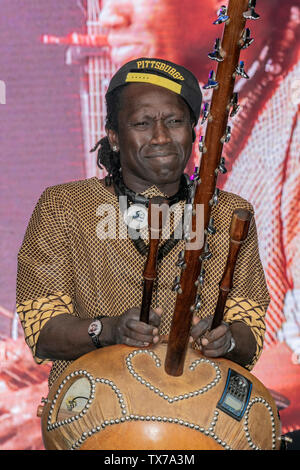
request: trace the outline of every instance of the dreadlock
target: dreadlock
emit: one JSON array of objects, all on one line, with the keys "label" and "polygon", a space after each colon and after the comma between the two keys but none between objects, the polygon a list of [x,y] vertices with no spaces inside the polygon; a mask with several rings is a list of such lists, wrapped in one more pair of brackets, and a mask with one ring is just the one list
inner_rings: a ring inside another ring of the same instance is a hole
[{"label": "dreadlock", "polygon": [[[96,144],[89,152],[95,152],[98,148],[97,159],[97,166],[101,169],[105,168],[110,178],[118,175],[121,167],[119,154],[120,153],[112,150],[107,136],[99,140]],[[106,96],[106,106],[107,110],[106,123],[106,128],[118,132],[118,115],[121,105],[121,95],[123,90],[126,85],[124,85],[117,88],[107,95]]]}]

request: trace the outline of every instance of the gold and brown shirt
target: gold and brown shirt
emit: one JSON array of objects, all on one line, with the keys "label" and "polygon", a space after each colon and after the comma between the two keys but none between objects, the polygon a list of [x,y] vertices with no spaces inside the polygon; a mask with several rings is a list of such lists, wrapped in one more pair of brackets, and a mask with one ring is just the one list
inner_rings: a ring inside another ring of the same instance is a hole
[{"label": "gold and brown shirt", "polygon": [[[67,183],[47,188],[40,197],[30,220],[18,257],[17,292],[17,309],[25,334],[25,339],[37,363],[46,362],[36,356],[36,347],[40,332],[48,320],[57,315],[68,314],[84,318],[92,318],[100,315],[117,317],[130,308],[141,304],[142,298],[143,272],[145,257],[139,253],[127,233],[125,225],[120,222],[122,217],[117,196],[104,187],[98,178],[94,177],[89,179]],[[253,217],[247,240],[242,246],[235,270],[232,289],[228,297],[224,319],[228,322],[242,321],[251,328],[257,343],[256,354],[248,368],[253,367],[262,350],[265,328],[264,316],[269,303],[269,297],[259,255],[255,222]],[[213,315],[219,292],[219,285],[226,263],[229,246],[229,230],[233,211],[238,208],[254,209],[249,203],[240,197],[220,190],[219,203],[211,209],[217,232],[207,237],[213,257],[205,262],[205,282],[201,292],[201,307],[197,315],[204,317]],[[180,268],[176,264],[179,252],[184,248],[185,240],[179,240],[175,247],[159,262],[156,290],[153,300],[153,307],[160,306],[164,311],[161,323],[161,334],[168,334],[177,295],[172,289],[175,277],[180,274]],[[58,360],[53,362],[49,380],[49,386],[70,362]],[[99,229],[106,220],[114,221],[107,228],[108,237],[99,236]],[[152,187],[142,194],[149,197],[160,194],[156,187]]]}]

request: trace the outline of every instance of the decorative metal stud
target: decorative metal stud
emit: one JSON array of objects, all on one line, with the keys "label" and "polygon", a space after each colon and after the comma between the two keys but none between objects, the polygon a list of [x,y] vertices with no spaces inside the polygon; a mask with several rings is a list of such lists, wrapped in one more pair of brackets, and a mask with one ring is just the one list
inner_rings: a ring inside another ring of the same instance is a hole
[{"label": "decorative metal stud", "polygon": [[227,14],[227,7],[223,5],[219,10],[217,14],[218,14],[218,18],[212,23],[215,25],[221,24],[225,22],[229,19],[229,16]]},{"label": "decorative metal stud", "polygon": [[250,19],[252,20],[256,20],[260,18],[260,15],[255,11],[256,1],[257,0],[249,0],[249,4],[248,5],[249,9],[245,12],[243,13],[243,17],[248,20]]},{"label": "decorative metal stud", "polygon": [[221,42],[220,38],[217,38],[215,42],[214,48],[213,52],[209,53],[208,56],[211,60],[215,60],[218,62],[222,62],[224,59],[221,48]]},{"label": "decorative metal stud", "polygon": [[214,71],[212,70],[209,74],[208,82],[203,86],[203,89],[208,89],[217,88],[220,82],[216,81],[216,75]]},{"label": "decorative metal stud", "polygon": [[251,399],[249,403],[246,410],[244,420],[244,429],[249,445],[249,447],[254,449],[256,450],[260,450],[260,448],[253,443],[248,426],[248,420],[251,407],[257,403],[260,403],[264,405],[267,409],[269,411],[271,424],[272,428],[272,449],[275,450],[276,446],[276,429],[274,416],[272,408],[266,400],[260,397],[256,397]]},{"label": "decorative metal stud", "polygon": [[[189,368],[193,372],[196,368],[196,367],[203,363],[210,364],[208,365],[212,366],[215,372],[215,378],[210,381],[207,385],[197,390],[187,393],[171,397],[167,395],[163,392],[156,388],[147,381],[144,385],[150,390],[154,391],[157,395],[171,404],[178,401],[189,399],[204,393],[211,389],[213,387],[217,385],[221,378],[221,372],[218,364],[210,359],[199,358],[192,362]],[[158,356],[152,351],[145,349],[137,350],[132,356],[136,356],[138,354],[147,354],[151,356],[155,361],[157,366],[161,368],[161,362]],[[135,373],[133,367],[130,372],[135,379],[140,382],[141,375]],[[170,422],[170,418],[164,417],[160,417],[159,421]],[[181,424],[189,425],[186,422],[180,419],[174,422]],[[157,417],[153,417],[147,416],[145,419],[149,421],[157,419]],[[130,353],[129,354],[126,361],[126,363],[128,359],[131,365]],[[127,419],[133,419],[134,415],[130,415]]]}]

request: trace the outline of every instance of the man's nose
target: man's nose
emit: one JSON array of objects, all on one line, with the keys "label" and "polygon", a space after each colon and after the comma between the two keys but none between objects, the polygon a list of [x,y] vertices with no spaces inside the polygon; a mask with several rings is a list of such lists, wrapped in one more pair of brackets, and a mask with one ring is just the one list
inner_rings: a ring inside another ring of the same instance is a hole
[{"label": "man's nose", "polygon": [[130,8],[126,7],[125,3],[129,3],[121,0],[118,1],[114,0],[105,1],[100,13],[99,18],[99,23],[102,28],[117,28],[129,26],[130,22]]},{"label": "man's nose", "polygon": [[151,143],[154,145],[162,145],[168,143],[170,143],[172,139],[171,138],[170,133],[168,128],[162,120],[158,120],[154,122],[152,130],[152,134]]}]

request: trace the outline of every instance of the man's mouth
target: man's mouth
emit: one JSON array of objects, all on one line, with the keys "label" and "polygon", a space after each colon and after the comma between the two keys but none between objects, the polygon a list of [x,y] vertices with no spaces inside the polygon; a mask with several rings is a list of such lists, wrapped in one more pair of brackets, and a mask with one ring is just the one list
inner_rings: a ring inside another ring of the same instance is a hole
[{"label": "man's mouth", "polygon": [[108,34],[108,42],[111,48],[111,57],[114,63],[123,63],[132,59],[138,56],[151,56],[153,53],[151,45],[148,41],[142,41],[137,42],[137,38],[115,34]]},{"label": "man's mouth", "polygon": [[149,154],[144,157],[147,158],[152,159],[155,158],[172,158],[177,157],[178,154],[174,152],[169,152],[167,153],[161,153]]}]

